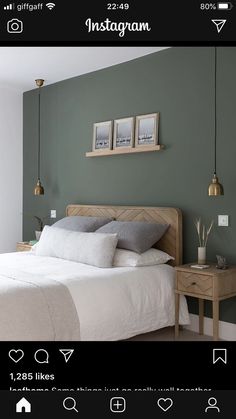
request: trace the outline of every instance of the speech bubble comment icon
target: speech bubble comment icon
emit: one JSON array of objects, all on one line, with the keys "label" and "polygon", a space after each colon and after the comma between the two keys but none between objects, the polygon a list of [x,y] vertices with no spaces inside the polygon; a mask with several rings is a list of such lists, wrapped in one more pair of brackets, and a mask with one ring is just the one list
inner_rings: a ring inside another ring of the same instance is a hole
[{"label": "speech bubble comment icon", "polygon": [[47,351],[43,349],[40,349],[35,352],[34,357],[37,363],[43,364],[45,363],[49,363],[49,355]]}]

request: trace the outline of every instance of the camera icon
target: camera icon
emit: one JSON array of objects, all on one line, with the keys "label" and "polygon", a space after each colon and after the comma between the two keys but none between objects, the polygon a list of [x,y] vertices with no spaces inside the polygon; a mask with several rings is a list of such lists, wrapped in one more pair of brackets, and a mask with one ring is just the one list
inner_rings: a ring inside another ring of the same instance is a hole
[{"label": "camera icon", "polygon": [[22,33],[23,31],[23,23],[22,21],[15,18],[7,22],[7,32],[10,33]]}]

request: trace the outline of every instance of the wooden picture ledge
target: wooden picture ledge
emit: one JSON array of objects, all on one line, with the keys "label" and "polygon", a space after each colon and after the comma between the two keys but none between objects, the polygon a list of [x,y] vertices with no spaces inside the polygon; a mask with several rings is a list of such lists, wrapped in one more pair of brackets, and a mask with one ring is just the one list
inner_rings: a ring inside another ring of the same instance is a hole
[{"label": "wooden picture ledge", "polygon": [[150,152],[159,151],[164,149],[164,145],[154,145],[156,146],[150,145],[152,146],[143,146],[130,148],[122,147],[111,150],[99,150],[88,152],[86,153],[86,157],[95,157],[108,156],[125,154],[129,154],[145,152]]}]

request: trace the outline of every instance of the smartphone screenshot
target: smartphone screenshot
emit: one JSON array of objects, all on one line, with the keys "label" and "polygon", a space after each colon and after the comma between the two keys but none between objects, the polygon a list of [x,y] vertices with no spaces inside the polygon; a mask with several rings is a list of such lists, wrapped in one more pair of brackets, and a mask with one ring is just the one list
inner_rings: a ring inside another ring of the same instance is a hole
[{"label": "smartphone screenshot", "polygon": [[234,417],[236,389],[236,265],[235,178],[236,135],[235,120],[236,98],[236,2],[178,1],[80,2],[76,1],[26,2],[2,0],[0,6],[0,166],[1,197],[0,214],[0,391],[1,417],[8,418],[123,418],[194,418],[220,417],[227,419]]}]

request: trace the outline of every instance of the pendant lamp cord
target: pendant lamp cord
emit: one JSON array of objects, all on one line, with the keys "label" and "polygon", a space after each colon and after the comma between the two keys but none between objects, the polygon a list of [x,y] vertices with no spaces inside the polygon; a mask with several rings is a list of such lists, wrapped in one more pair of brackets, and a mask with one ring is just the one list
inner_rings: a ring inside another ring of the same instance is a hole
[{"label": "pendant lamp cord", "polygon": [[41,89],[39,86],[38,103],[38,108],[39,106],[38,113],[38,180],[40,180],[40,155],[41,149],[40,151],[41,130],[41,126],[40,122],[41,118],[41,106],[40,89]]},{"label": "pendant lamp cord", "polygon": [[215,46],[215,67],[214,72],[215,70],[214,90],[215,94],[214,99],[215,103],[214,110],[215,114],[214,115],[214,144],[215,148],[214,157],[214,174],[216,174],[216,146],[217,128],[217,124],[216,117],[217,113],[216,98],[216,87],[217,69],[217,49]]}]

